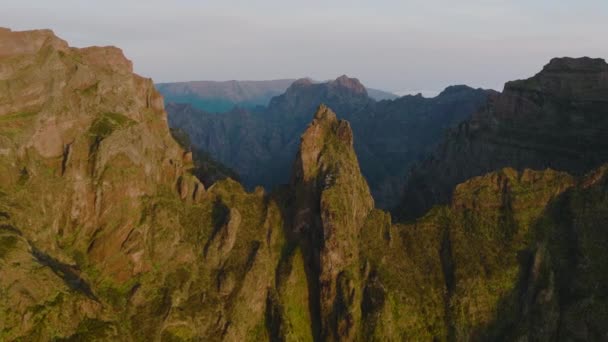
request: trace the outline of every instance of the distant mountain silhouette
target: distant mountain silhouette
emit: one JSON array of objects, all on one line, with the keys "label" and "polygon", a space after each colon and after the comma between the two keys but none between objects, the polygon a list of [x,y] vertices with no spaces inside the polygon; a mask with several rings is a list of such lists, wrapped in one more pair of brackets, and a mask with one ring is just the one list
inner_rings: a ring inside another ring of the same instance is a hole
[{"label": "distant mountain silhouette", "polygon": [[[277,80],[249,81],[199,81],[164,83],[155,84],[157,88],[165,98],[165,102],[170,102],[191,104],[194,107],[212,113],[224,113],[229,111],[236,107],[247,108],[251,109],[260,106],[267,106],[272,97],[277,96],[285,92],[287,89],[296,79],[281,79]],[[399,96],[382,90],[367,88],[370,97],[376,100],[394,99]]]},{"label": "distant mountain silhouette", "polygon": [[162,83],[156,84],[158,90],[164,97],[166,102],[188,103],[192,105],[196,108],[211,112],[224,112],[229,111],[236,106],[246,108],[252,108],[259,105],[265,106],[271,98],[282,93],[293,83],[294,79],[283,79],[279,80],[257,81],[199,81],[168,83]]}]

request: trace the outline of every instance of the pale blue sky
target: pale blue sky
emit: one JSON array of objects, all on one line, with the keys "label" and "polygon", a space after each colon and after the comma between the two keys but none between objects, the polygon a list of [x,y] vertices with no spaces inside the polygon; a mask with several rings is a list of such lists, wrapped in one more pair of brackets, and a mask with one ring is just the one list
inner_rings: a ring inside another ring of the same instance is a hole
[{"label": "pale blue sky", "polygon": [[74,46],[103,45],[118,45],[134,63],[136,71],[159,82],[164,81],[290,78],[308,76],[320,80],[334,78],[342,74],[357,77],[367,86],[399,92],[420,90],[437,91],[451,84],[468,84],[472,86],[500,89],[505,81],[531,76],[554,56],[577,56],[608,57],[608,0],[410,0],[324,0],[295,1],[285,0],[250,1],[139,0],[0,0],[0,25],[15,29],[50,28]]}]

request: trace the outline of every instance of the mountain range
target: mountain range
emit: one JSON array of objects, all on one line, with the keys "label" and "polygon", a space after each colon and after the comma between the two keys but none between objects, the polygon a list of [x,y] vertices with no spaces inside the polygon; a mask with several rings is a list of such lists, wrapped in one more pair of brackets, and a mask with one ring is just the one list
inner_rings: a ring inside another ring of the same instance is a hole
[{"label": "mountain range", "polygon": [[[424,164],[443,186],[464,174],[473,176],[454,185],[446,197],[434,196],[416,205],[411,198],[425,198],[430,179],[409,177],[407,189],[416,189],[416,197],[404,192],[402,209],[433,206],[422,214],[404,213],[405,221],[377,208],[359,161],[357,122],[378,106],[400,106],[400,102],[370,101],[360,83],[345,77],[323,84],[298,81],[283,95],[274,98],[264,112],[231,111],[254,123],[259,115],[270,121],[289,114],[294,123],[308,122],[296,135],[297,145],[286,182],[269,193],[260,187],[249,193],[235,179],[219,177],[205,185],[200,179],[213,169],[182,147],[189,144],[180,131],[170,131],[162,97],[150,79],[134,74],[132,64],[116,47],[73,48],[48,30],[24,31],[0,30],[0,340],[13,341],[329,341],[604,340],[608,333],[608,254],[608,168],[600,137],[606,111],[605,61],[589,59],[554,59],[532,79],[508,83],[503,94],[457,87],[444,91],[442,105],[461,92],[480,92],[487,99],[483,108],[459,125],[451,126],[452,115],[445,115],[449,132],[434,148],[432,155],[413,168],[412,175],[419,175]],[[415,96],[395,100],[425,104],[422,108],[434,108],[440,104]],[[332,100],[334,106],[304,107],[320,95]],[[269,130],[273,142],[290,132]],[[369,110],[351,113],[347,111],[354,102]],[[475,161],[489,161],[485,168],[498,167],[484,172]],[[502,166],[509,155],[513,165]]]},{"label": "mountain range", "polygon": [[[195,108],[212,113],[222,113],[230,111],[236,107],[252,109],[258,106],[267,106],[270,100],[274,97],[283,94],[287,89],[296,79],[282,79],[278,80],[256,81],[201,81],[161,83],[155,85],[167,102],[191,104]],[[376,100],[393,99],[397,98],[398,96],[382,90],[368,88],[367,90],[370,96]]]},{"label": "mountain range", "polygon": [[438,203],[448,203],[452,190],[460,182],[504,167],[541,169],[550,168],[578,175],[582,175],[601,165],[608,159],[608,79],[608,65],[603,59],[579,58],[557,58],[552,60],[536,75],[528,79],[508,82],[501,94],[494,94],[488,103],[470,118],[449,131],[446,138],[431,155],[410,172],[404,193],[401,213],[406,217],[417,217]]},{"label": "mountain range", "polygon": [[287,183],[293,160],[299,144],[299,136],[311,119],[316,108],[323,103],[333,109],[339,117],[350,121],[355,135],[355,147],[363,173],[370,185],[376,204],[383,208],[396,206],[401,197],[407,171],[410,165],[430,153],[443,136],[445,129],[456,125],[484,104],[489,94],[494,92],[462,86],[451,86],[434,98],[425,98],[421,96],[406,96],[393,100],[376,101],[370,98],[366,89],[357,79],[341,76],[335,80],[319,84],[308,79],[297,80],[282,94],[271,99],[268,106],[250,110],[241,108],[219,115],[199,110],[188,104],[167,103],[170,127],[182,130],[189,135],[192,145],[235,171],[248,190],[260,185],[270,190],[281,184]]}]

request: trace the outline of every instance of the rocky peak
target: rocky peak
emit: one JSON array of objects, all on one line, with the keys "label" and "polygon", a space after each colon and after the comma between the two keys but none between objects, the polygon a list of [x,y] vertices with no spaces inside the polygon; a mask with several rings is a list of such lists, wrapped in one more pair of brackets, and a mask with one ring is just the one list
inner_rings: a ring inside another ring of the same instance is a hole
[{"label": "rocky peak", "polygon": [[367,91],[366,89],[357,78],[351,78],[346,75],[342,75],[333,81],[329,82],[330,87],[346,89],[350,91],[355,94],[359,94],[367,96]]},{"label": "rocky peak", "polygon": [[453,95],[458,94],[462,92],[471,91],[474,89],[466,85],[453,85],[445,88],[438,96],[439,97]]},{"label": "rocky peak", "polygon": [[523,97],[532,104],[543,105],[542,96],[548,96],[555,98],[560,98],[566,101],[574,100],[581,101],[593,101],[600,100],[608,95],[608,65],[603,59],[583,57],[584,58],[554,58],[537,74],[533,77],[528,79],[509,82],[505,84],[504,93],[509,97]]},{"label": "rocky peak", "polygon": [[[131,73],[131,64],[118,49],[110,47],[71,48],[48,31],[14,32],[3,29],[0,33],[0,270],[0,340],[168,340],[185,338],[195,340],[228,340],[265,339],[252,333],[256,327],[264,327],[267,291],[273,284],[283,233],[280,213],[262,192],[247,195],[238,183],[228,180],[216,183],[207,191],[193,175],[192,154],[186,152],[171,138],[161,98],[150,80]],[[186,313],[188,323],[180,322]]]},{"label": "rocky peak", "polygon": [[0,27],[0,58],[36,53],[44,47],[51,47],[58,50],[66,50],[69,48],[67,42],[55,36],[52,30],[13,31],[7,28]]},{"label": "rocky peak", "polygon": [[133,73],[133,66],[131,61],[127,59],[121,49],[113,46],[109,46],[101,47],[95,46],[81,49],[80,50],[87,64],[98,66],[112,72],[129,73],[127,74]]},{"label": "rocky peak", "polygon": [[561,58],[554,58],[543,68],[543,72],[604,72],[608,71],[608,65],[603,58],[598,58],[583,57],[579,58],[563,57]]},{"label": "rocky peak", "polygon": [[[323,104],[321,104],[314,115],[313,120],[304,133],[301,138],[301,142],[297,160],[295,177],[306,182],[317,176],[320,169],[329,167],[319,159],[322,152],[329,153],[335,151],[327,148],[329,147],[336,148],[340,150],[346,150],[344,156],[325,156],[329,159],[337,158],[344,162],[352,163],[352,159],[343,159],[343,157],[354,157],[353,142],[353,134],[349,123],[345,120],[339,120],[336,115],[330,108]],[[358,163],[356,167],[358,170]]]},{"label": "rocky peak", "polygon": [[316,83],[312,79],[308,78],[302,78],[295,81],[286,89],[285,93],[276,97],[271,100],[271,104],[275,98],[290,96],[296,96],[301,93],[307,91],[313,87]]},{"label": "rocky peak", "polygon": [[334,123],[333,122],[337,121],[337,118],[334,112],[328,107],[324,104],[321,104],[316,112],[314,116],[314,120],[312,124],[313,125],[320,123],[318,122],[327,121]]},{"label": "rocky peak", "polygon": [[[28,192],[52,195],[38,198],[34,201],[51,212],[63,213],[66,223],[44,222],[55,217],[50,213],[33,224],[23,224],[23,233],[51,246],[71,234],[79,234],[78,243],[87,244],[87,256],[97,263],[101,273],[122,280],[150,266],[138,261],[131,263],[135,251],[125,249],[120,239],[133,228],[133,214],[142,210],[144,198],[169,189],[189,201],[198,199],[204,187],[186,169],[192,165],[189,157],[170,136],[162,99],[150,80],[132,73],[132,64],[119,49],[112,47],[71,48],[49,30],[16,32],[0,29],[0,150],[5,151],[0,157],[0,188],[16,191],[22,188]],[[107,262],[108,256],[119,257],[121,262]],[[143,247],[143,240],[137,240],[131,247]],[[38,224],[46,229],[41,235]],[[28,182],[21,181],[25,175]]]},{"label": "rocky peak", "polygon": [[297,205],[294,209],[294,219],[293,232],[302,238],[303,249],[313,267],[313,273],[319,284],[319,305],[321,325],[321,334],[324,338],[332,340],[355,335],[355,330],[361,317],[360,307],[353,305],[361,298],[360,281],[357,238],[367,216],[373,208],[374,203],[365,180],[361,174],[353,146],[352,131],[347,121],[338,119],[333,111],[324,105],[320,105],[312,122],[302,136],[300,149],[297,155],[292,182]]},{"label": "rocky peak", "polygon": [[301,79],[296,81],[289,87],[285,93],[272,99],[269,104],[268,108],[269,112],[281,115],[287,114],[298,117],[306,118],[307,123],[310,119],[310,115],[321,103],[325,103],[329,105],[338,112],[341,117],[345,117],[346,113],[354,111],[357,108],[363,107],[371,101],[368,96],[366,88],[356,79],[345,76],[341,76],[335,80],[322,83],[316,83],[307,78]]}]

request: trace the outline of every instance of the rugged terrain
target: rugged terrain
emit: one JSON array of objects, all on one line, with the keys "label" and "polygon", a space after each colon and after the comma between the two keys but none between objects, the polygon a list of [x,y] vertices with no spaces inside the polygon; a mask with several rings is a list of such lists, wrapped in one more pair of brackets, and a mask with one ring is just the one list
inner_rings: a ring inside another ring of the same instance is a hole
[{"label": "rugged terrain", "polygon": [[505,167],[539,169],[551,168],[580,175],[590,171],[608,160],[608,66],[603,59],[579,58],[555,58],[546,65],[541,72],[529,79],[509,82],[505,85],[503,93],[495,95],[483,109],[449,132],[447,137],[431,156],[414,168],[410,174],[404,193],[405,197],[400,211],[407,217],[416,217],[429,210],[433,204],[448,203],[453,188],[460,182]]},{"label": "rugged terrain", "polygon": [[312,114],[320,103],[324,103],[334,110],[339,117],[350,121],[355,135],[355,149],[361,164],[362,172],[370,184],[376,203],[383,208],[394,207],[401,197],[404,184],[404,176],[412,163],[427,155],[442,138],[445,130],[459,123],[484,104],[490,92],[463,86],[449,87],[437,97],[428,99],[421,96],[405,96],[395,100],[377,102],[369,98],[366,88],[356,79],[343,76],[333,81],[322,83],[316,83],[308,79],[302,79],[295,82],[281,95],[273,98],[267,108],[259,108],[255,111],[239,109],[220,115],[207,113],[184,104],[168,104],[169,123],[172,127],[181,129],[189,135],[194,146],[207,153],[239,174],[244,185],[250,190],[259,184],[269,190],[288,181],[290,169],[299,144],[298,137],[312,118]]},{"label": "rugged terrain", "polygon": [[207,189],[194,175],[192,156],[174,141],[168,127],[162,99],[150,80],[136,75],[120,50],[113,47],[71,48],[50,31],[13,32],[0,28],[0,298],[0,340],[137,341],[241,341],[562,340],[603,340],[608,334],[606,251],[608,215],[608,165],[601,166],[581,177],[550,170],[535,171],[506,168],[471,179],[456,186],[449,204],[437,206],[415,222],[394,224],[389,214],[377,209],[355,153],[356,135],[350,125],[326,106],[319,106],[302,134],[288,183],[270,195],[259,189],[249,194],[233,179],[218,180]]},{"label": "rugged terrain", "polygon": [[55,338],[125,340],[169,339],[173,337],[220,336],[234,340],[264,334],[266,287],[272,285],[276,261],[281,254],[282,228],[280,211],[260,193],[248,194],[234,181],[226,180],[207,190],[190,172],[193,167],[190,154],[184,152],[169,134],[162,98],[149,80],[133,74],[131,65],[119,49],[108,47],[74,49],[48,31],[11,32],[4,29],[0,33],[0,88],[0,152],[1,271],[0,284],[0,339],[50,340]]}]

